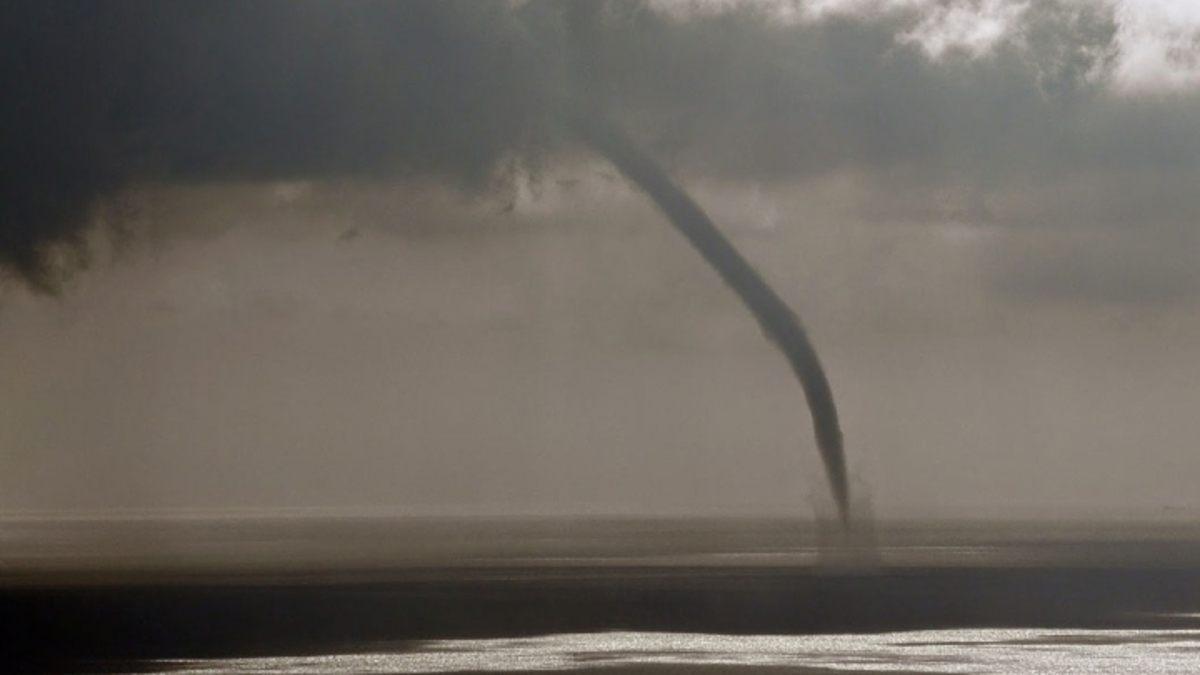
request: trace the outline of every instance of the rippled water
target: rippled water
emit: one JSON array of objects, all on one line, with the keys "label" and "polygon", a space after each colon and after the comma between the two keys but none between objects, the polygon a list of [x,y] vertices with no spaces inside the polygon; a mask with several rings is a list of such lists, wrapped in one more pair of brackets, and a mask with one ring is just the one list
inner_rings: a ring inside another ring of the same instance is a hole
[{"label": "rippled water", "polygon": [[1014,675],[1087,673],[1200,674],[1200,630],[1113,630],[975,629],[904,632],[874,635],[776,636],[740,636],[622,632],[560,635],[521,639],[433,641],[404,652],[161,663],[163,673],[244,673],[380,674],[465,672],[561,671],[670,665],[675,673],[693,667],[722,666],[728,671],[780,666],[802,673],[815,668],[849,672],[988,673]]}]

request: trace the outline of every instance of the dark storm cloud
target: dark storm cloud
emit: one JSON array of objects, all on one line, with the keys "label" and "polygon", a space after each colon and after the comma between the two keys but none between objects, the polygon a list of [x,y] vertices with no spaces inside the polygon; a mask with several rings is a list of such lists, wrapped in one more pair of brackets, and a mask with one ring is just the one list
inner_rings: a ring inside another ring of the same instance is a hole
[{"label": "dark storm cloud", "polygon": [[48,286],[57,264],[51,245],[76,240],[100,198],[145,181],[411,175],[444,179],[464,189],[487,190],[513,161],[541,167],[573,142],[552,122],[557,102],[570,86],[657,156],[688,175],[740,182],[801,180],[841,171],[856,172],[874,185],[889,216],[922,209],[947,190],[984,205],[995,223],[1028,227],[1166,224],[1190,229],[1200,206],[1191,178],[1200,166],[1200,98],[1194,94],[1118,96],[1106,86],[1117,48],[1115,16],[1103,4],[1033,3],[1016,30],[981,57],[951,49],[935,60],[908,36],[928,10],[832,15],[817,21],[774,22],[754,8],[681,17],[634,2],[576,3],[572,14],[560,3],[392,2],[127,2],[33,2],[4,4],[0,40],[6,96],[0,107],[4,129],[0,265]]},{"label": "dark storm cloud", "polygon": [[614,17],[600,24],[606,35],[593,41],[607,47],[590,52],[588,87],[601,92],[624,121],[699,172],[742,178],[794,177],[842,168],[912,171],[923,177],[946,179],[968,168],[975,174],[1067,166],[1061,150],[1086,130],[1071,129],[1069,124],[1086,104],[1094,104],[1100,91],[1086,82],[1086,75],[1104,58],[1113,37],[1112,24],[1102,12],[1069,22],[1059,13],[1044,10],[1034,18],[1023,45],[1000,46],[995,53],[976,60],[952,53],[935,63],[915,44],[897,40],[920,16],[902,12],[875,17],[835,17],[812,23],[773,26],[749,11],[683,22],[653,15],[624,20]]},{"label": "dark storm cloud", "polygon": [[[1200,286],[1186,261],[1196,248],[1187,244],[1200,216],[1200,192],[1194,188],[1200,165],[1200,96],[1193,92],[1121,94],[1114,80],[1120,54],[1117,18],[1108,4],[1050,3],[1030,4],[1011,33],[982,55],[950,49],[933,59],[918,42],[903,39],[931,13],[926,8],[861,13],[792,24],[766,22],[751,9],[680,21],[613,10],[598,25],[606,48],[589,51],[588,89],[602,93],[612,117],[689,175],[735,181],[782,183],[849,171],[872,186],[868,211],[885,220],[954,217],[1013,229],[1075,232],[1072,251],[1007,250],[991,288],[1009,300],[1081,303],[1179,303],[1195,298]],[[1099,243],[1088,238],[1096,232],[1129,232],[1119,238],[1151,245]]]},{"label": "dark storm cloud", "polygon": [[499,4],[452,2],[194,2],[117,0],[95,3],[54,1],[5,3],[0,11],[0,47],[5,95],[0,111],[3,139],[0,202],[0,264],[45,287],[54,283],[50,244],[76,241],[98,199],[143,180],[160,181],[417,174],[445,178],[465,188],[483,187],[501,157],[526,149],[536,134],[548,77],[541,76],[546,59],[534,54],[536,22]]}]

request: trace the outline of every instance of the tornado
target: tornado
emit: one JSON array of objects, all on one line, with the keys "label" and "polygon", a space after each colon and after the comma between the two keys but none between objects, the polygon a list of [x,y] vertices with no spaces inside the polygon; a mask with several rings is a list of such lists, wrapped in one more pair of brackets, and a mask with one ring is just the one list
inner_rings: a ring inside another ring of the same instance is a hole
[{"label": "tornado", "polygon": [[674,227],[683,235],[735,293],[757,320],[765,334],[778,348],[788,361],[804,392],[811,415],[815,439],[842,523],[849,526],[849,490],[842,435],[830,384],[814,348],[798,317],[720,231],[706,214],[685,191],[673,183],[662,168],[616,128],[579,105],[567,105],[562,114],[565,124],[588,146],[611,162],[621,174],[649,196]]}]

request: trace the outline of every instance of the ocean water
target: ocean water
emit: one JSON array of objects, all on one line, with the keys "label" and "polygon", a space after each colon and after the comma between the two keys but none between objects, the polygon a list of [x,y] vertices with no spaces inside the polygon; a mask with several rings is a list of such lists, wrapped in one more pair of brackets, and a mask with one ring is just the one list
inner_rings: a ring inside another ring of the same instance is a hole
[{"label": "ocean water", "polygon": [[[1162,524],[889,524],[870,531],[869,546],[827,546],[822,531],[781,520],[466,521],[377,518],[240,517],[122,518],[0,520],[0,619],[8,616],[27,639],[0,646],[0,672],[6,659],[38,665],[38,672],[94,672],[358,675],[420,673],[603,672],[607,675],[811,675],[837,673],[992,673],[1008,675],[1080,673],[1200,673],[1200,523]],[[421,637],[530,634],[543,631],[560,633],[527,638],[411,640]],[[267,654],[272,657],[145,660],[178,654]],[[638,627],[644,632],[576,632],[601,626]],[[723,635],[720,631],[793,634]],[[1024,624],[1026,628],[967,628]]]},{"label": "ocean water", "polygon": [[605,671],[613,674],[635,672],[710,673],[859,673],[957,673],[1019,675],[1047,675],[1119,673],[1150,675],[1192,675],[1200,672],[1200,630],[1115,630],[955,629],[888,633],[805,636],[747,636],[622,632],[553,635],[535,638],[431,641],[403,651],[313,656],[191,661],[161,661],[150,665],[150,671],[180,675],[237,674],[373,675],[423,673]]}]

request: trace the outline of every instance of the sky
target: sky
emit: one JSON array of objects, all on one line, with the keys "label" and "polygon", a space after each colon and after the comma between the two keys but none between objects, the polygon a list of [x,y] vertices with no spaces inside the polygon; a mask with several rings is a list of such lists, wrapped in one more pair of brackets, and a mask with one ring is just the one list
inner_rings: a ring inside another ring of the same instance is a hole
[{"label": "sky", "polygon": [[[93,82],[122,82],[109,106],[57,118],[110,88],[5,74],[34,93],[28,106],[4,104],[35,140],[5,139],[28,179],[5,182],[0,326],[0,512],[289,508],[370,509],[394,513],[812,515],[828,500],[801,393],[782,360],[731,294],[639,192],[552,122],[556,96],[582,96],[660,159],[801,316],[825,363],[840,408],[854,490],[878,516],[1071,517],[1093,514],[1196,518],[1200,387],[1200,191],[1200,13],[1190,2],[1050,3],[848,0],[841,2],[721,2],[614,4],[566,17],[546,3],[410,5],[417,9],[264,3],[254,16],[164,11],[158,33],[119,12],[72,52],[48,50],[33,61],[88,69]],[[88,140],[134,138],[139,161],[113,160]],[[64,210],[14,207],[39,189],[58,190]]]}]

